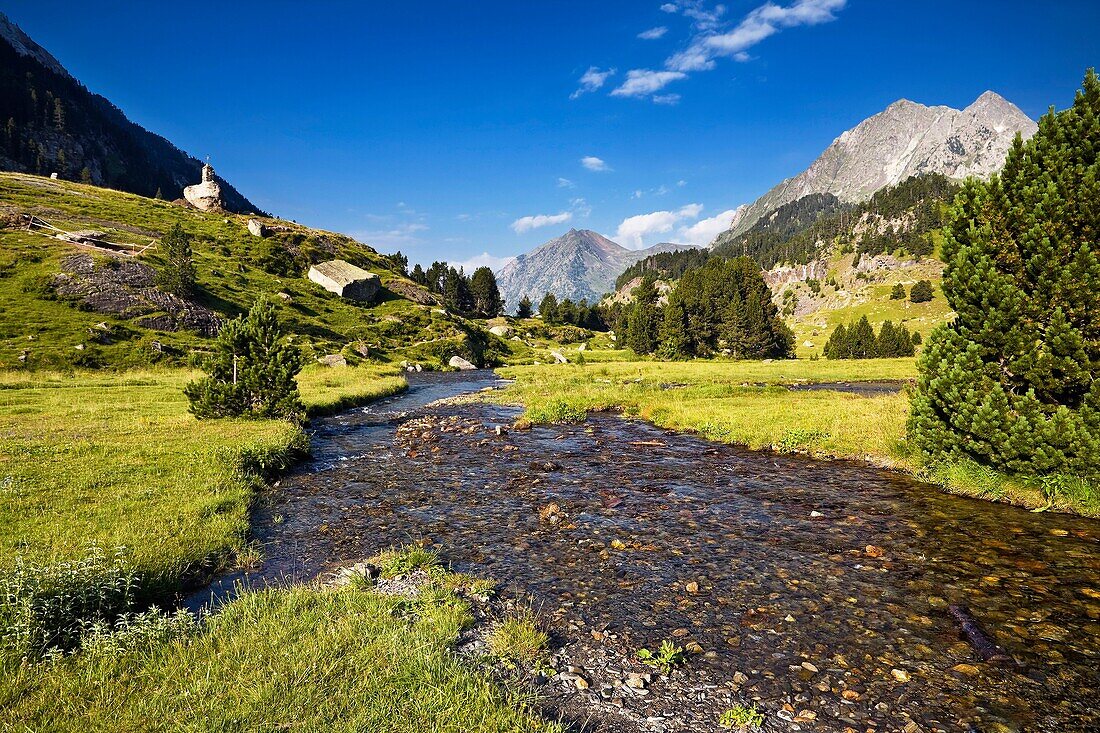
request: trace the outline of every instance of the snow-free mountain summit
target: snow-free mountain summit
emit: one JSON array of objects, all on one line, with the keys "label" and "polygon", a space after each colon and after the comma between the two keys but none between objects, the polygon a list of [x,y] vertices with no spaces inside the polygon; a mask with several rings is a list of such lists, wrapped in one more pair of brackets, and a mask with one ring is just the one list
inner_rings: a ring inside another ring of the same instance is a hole
[{"label": "snow-free mountain summit", "polygon": [[996,93],[988,90],[962,111],[944,106],[928,106],[902,99],[843,133],[803,172],[778,184],[750,206],[716,244],[747,231],[762,217],[783,205],[811,194],[829,193],[846,203],[860,203],[884,187],[897,184],[914,175],[938,173],[953,179],[987,178],[1002,167],[1012,142],[1018,132],[1026,139],[1035,133],[1037,125],[1016,106]]},{"label": "snow-free mountain summit", "polygon": [[521,255],[503,267],[497,275],[498,283],[508,309],[513,311],[521,299],[526,296],[536,303],[547,293],[552,293],[559,299],[569,298],[576,301],[583,299],[593,302],[613,288],[616,277],[632,264],[652,254],[691,248],[691,245],[663,243],[641,250],[628,249],[594,231],[570,229],[566,234],[546,242],[527,254]]}]

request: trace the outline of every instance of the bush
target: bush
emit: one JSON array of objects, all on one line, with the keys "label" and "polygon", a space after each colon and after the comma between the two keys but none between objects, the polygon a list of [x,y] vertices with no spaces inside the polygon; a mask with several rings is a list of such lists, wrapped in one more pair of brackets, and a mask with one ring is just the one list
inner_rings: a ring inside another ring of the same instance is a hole
[{"label": "bush", "polygon": [[893,287],[890,293],[890,299],[895,300],[904,300],[906,296],[905,287],[900,283],[896,283]]}]

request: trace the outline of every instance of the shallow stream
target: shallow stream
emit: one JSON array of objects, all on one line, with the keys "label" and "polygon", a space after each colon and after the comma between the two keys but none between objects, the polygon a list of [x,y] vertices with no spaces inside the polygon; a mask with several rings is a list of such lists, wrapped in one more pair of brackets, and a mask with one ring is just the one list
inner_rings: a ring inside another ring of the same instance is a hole
[{"label": "shallow stream", "polygon": [[[412,540],[429,543],[456,569],[501,580],[507,592],[527,596],[553,627],[560,663],[574,665],[592,684],[585,690],[549,681],[549,704],[562,715],[607,730],[712,730],[721,711],[737,702],[756,703],[767,716],[766,730],[877,731],[1100,731],[1100,522],[950,496],[910,478],[855,463],[776,455],[717,444],[611,415],[593,415],[584,425],[544,426],[496,435],[495,426],[511,426],[519,411],[494,405],[431,405],[435,400],[499,384],[492,374],[415,376],[409,393],[319,422],[312,461],[284,480],[256,519],[265,557],[261,580],[307,579],[333,567]],[[694,650],[684,668],[633,697],[619,685],[638,647],[655,647],[665,638]],[[1018,668],[984,664],[948,613],[948,604],[965,604],[990,637],[1018,662]]]}]

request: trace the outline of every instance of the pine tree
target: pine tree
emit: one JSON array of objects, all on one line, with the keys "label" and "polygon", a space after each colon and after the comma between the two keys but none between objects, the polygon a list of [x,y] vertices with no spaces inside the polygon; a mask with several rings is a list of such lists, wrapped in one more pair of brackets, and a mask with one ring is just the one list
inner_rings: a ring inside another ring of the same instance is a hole
[{"label": "pine tree", "polygon": [[905,287],[900,283],[896,283],[893,287],[890,294],[890,299],[895,300],[904,300],[906,296]]},{"label": "pine tree", "polygon": [[689,335],[688,317],[682,298],[674,291],[670,294],[668,302],[664,309],[659,338],[660,342],[660,353],[662,357],[672,359],[681,359],[695,355],[692,341]]},{"label": "pine tree", "polygon": [[90,169],[86,166],[82,168],[80,175],[81,182],[85,184],[92,184],[92,175]]},{"label": "pine tree", "polygon": [[470,281],[470,292],[473,302],[473,309],[476,314],[485,318],[494,318],[503,312],[504,304],[500,294],[495,276],[489,267],[479,267],[475,271]]},{"label": "pine tree", "polygon": [[826,358],[831,359],[846,359],[851,358],[851,350],[848,338],[847,326],[843,323],[839,323],[826,343],[824,350]]},{"label": "pine tree", "polygon": [[523,319],[532,317],[533,311],[533,305],[531,299],[525,295],[520,300],[517,307],[517,317]]},{"label": "pine tree", "polygon": [[848,331],[848,341],[851,358],[859,359],[874,358],[877,354],[877,345],[875,333],[866,316],[862,316]]},{"label": "pine tree", "polygon": [[913,285],[910,294],[910,302],[917,303],[928,302],[932,300],[934,296],[931,282],[928,280],[921,280]]},{"label": "pine tree", "polygon": [[660,314],[655,302],[637,300],[631,308],[625,341],[625,345],[638,355],[651,354],[657,349],[660,325]]},{"label": "pine tree", "polygon": [[943,252],[946,265],[942,289],[957,317],[934,332],[922,352],[908,427],[913,446],[929,461],[965,458],[996,469],[1025,474],[1064,472],[1094,478],[1100,475],[1100,206],[1100,81],[1090,69],[1071,108],[1043,116],[1037,134],[1025,143],[1017,135],[1002,172],[987,183],[968,182],[958,197],[945,233]]},{"label": "pine tree", "polygon": [[243,416],[255,418],[280,418],[297,422],[304,419],[304,411],[295,379],[305,362],[298,348],[285,342],[274,304],[265,297],[260,297],[246,317],[239,317],[223,325],[215,344],[215,352],[205,366],[208,376],[188,384],[183,391],[190,401],[190,411],[199,419]]},{"label": "pine tree", "polygon": [[556,297],[553,293],[547,293],[540,303],[538,311],[545,323],[555,323],[557,320],[558,303]]},{"label": "pine tree", "polygon": [[410,277],[414,282],[423,286],[428,284],[427,277],[421,265],[417,262],[412,271]]},{"label": "pine tree", "polygon": [[157,276],[157,284],[164,291],[186,299],[194,293],[196,278],[196,270],[193,262],[190,236],[178,223],[160,240],[160,249],[164,252],[165,262]]}]

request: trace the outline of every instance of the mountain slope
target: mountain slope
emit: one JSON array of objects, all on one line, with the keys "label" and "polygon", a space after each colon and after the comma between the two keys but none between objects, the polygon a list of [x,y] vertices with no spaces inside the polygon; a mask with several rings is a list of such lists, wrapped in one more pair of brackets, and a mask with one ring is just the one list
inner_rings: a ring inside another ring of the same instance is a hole
[{"label": "mountain slope", "polygon": [[[165,139],[132,122],[108,100],[89,91],[73,77],[48,53],[0,12],[0,169],[46,175],[56,172],[61,179],[77,180],[151,197],[159,193],[171,200],[182,196],[182,187],[200,182],[201,162],[180,150]],[[258,208],[225,181],[219,179],[226,208],[236,213],[259,212]]]},{"label": "mountain slope", "polygon": [[690,248],[690,245],[663,243],[641,250],[630,250],[593,231],[572,229],[566,234],[551,240],[504,266],[497,275],[498,284],[508,309],[512,311],[524,295],[536,303],[547,293],[553,293],[558,299],[587,300],[593,303],[603,294],[612,290],[617,276],[633,263],[653,254]]},{"label": "mountain slope", "polygon": [[[395,261],[344,235],[313,229],[284,220],[264,219],[270,236],[256,237],[247,230],[248,217],[201,211],[171,203],[102,188],[19,173],[0,173],[0,368],[130,367],[159,363],[187,363],[195,352],[207,351],[220,322],[245,312],[262,293],[272,298],[287,331],[310,358],[341,352],[350,360],[365,357],[381,361],[409,360],[440,367],[455,353],[477,363],[492,363],[514,346],[488,334],[475,322],[440,310],[417,285],[395,269]],[[156,286],[155,273],[165,262],[164,252],[154,246],[137,257],[127,257],[64,241],[43,230],[29,231],[25,223],[31,214],[67,232],[94,229],[104,232],[108,241],[144,246],[178,224],[192,236],[198,289],[189,301],[165,293]],[[310,264],[340,258],[380,276],[382,291],[375,303],[364,303],[342,299],[306,278]]]},{"label": "mountain slope", "polygon": [[883,187],[897,184],[915,175],[938,173],[954,179],[975,176],[985,178],[1000,169],[1017,131],[1028,139],[1037,129],[1037,125],[1014,105],[995,93],[988,90],[963,111],[941,106],[930,107],[902,99],[839,136],[806,171],[782,182],[752,204],[727,234],[734,237],[747,231],[762,217],[783,205],[811,194],[829,193],[846,203],[860,203]]}]

